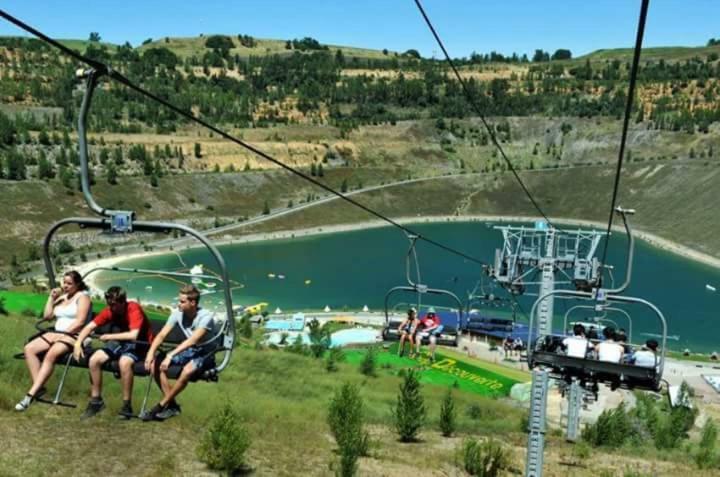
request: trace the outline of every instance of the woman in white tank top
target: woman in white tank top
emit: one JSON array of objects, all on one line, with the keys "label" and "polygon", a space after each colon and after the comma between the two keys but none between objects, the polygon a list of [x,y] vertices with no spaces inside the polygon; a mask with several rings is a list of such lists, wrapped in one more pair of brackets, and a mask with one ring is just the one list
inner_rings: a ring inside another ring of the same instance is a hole
[{"label": "woman in white tank top", "polygon": [[[49,331],[40,335],[26,344],[24,348],[24,357],[33,382],[32,386],[24,398],[16,405],[15,410],[22,411],[27,409],[34,399],[45,392],[44,385],[52,374],[56,361],[62,356],[71,351],[75,340],[72,334],[76,334],[84,325],[91,310],[91,303],[87,288],[80,274],[76,271],[71,271],[64,274],[62,282],[62,287],[51,290],[43,312],[43,320],[55,319],[55,332]],[[41,362],[40,358],[41,353],[45,353]]]}]

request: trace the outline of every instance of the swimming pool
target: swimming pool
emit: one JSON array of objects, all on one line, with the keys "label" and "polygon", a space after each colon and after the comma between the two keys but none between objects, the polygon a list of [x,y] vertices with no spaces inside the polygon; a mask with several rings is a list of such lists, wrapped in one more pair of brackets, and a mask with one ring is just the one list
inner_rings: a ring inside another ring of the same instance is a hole
[{"label": "swimming pool", "polygon": [[350,345],[363,344],[374,344],[382,342],[382,335],[380,330],[372,328],[350,328],[337,331],[331,335],[330,348],[342,347]]}]

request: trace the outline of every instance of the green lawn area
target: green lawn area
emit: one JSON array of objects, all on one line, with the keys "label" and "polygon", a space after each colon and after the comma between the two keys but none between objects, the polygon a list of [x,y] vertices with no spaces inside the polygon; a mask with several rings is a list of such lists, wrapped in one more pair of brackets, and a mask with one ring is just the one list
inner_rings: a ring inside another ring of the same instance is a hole
[{"label": "green lawn area", "polygon": [[[517,379],[517,374],[511,369],[498,366],[485,366],[485,363],[476,362],[471,364],[463,357],[455,352],[451,357],[445,350],[437,352],[435,362],[431,362],[429,354],[424,349],[419,358],[411,359],[406,355],[400,358],[397,354],[398,346],[396,342],[388,349],[377,352],[377,364],[384,369],[416,369],[419,373],[421,382],[445,388],[454,387],[464,391],[485,396],[509,396],[511,386],[519,382],[525,382],[527,379]],[[354,349],[345,352],[347,361],[352,364],[359,364],[364,358],[367,351],[363,349]]]}]

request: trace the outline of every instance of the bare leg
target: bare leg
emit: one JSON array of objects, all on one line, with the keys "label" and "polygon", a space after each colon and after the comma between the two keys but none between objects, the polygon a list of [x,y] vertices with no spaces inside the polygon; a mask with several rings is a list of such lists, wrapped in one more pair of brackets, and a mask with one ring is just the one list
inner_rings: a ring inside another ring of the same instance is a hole
[{"label": "bare leg", "polygon": [[430,340],[430,344],[431,358],[432,359],[434,360],[435,356],[436,342],[437,342],[435,335],[431,335],[429,339]]},{"label": "bare leg", "polygon": [[47,352],[37,373],[32,386],[28,392],[29,395],[35,396],[37,392],[47,381],[51,375],[54,369],[55,363],[59,357],[63,355],[69,351],[68,345],[64,343],[54,343]]},{"label": "bare leg", "polygon": [[50,346],[44,339],[38,337],[28,343],[24,346],[24,353],[25,361],[29,371],[33,383],[35,382],[41,366],[41,362],[38,356],[39,354],[48,350]]},{"label": "bare leg", "polygon": [[[159,371],[159,384],[162,391],[164,397],[168,395],[169,394],[171,390],[171,386],[166,372]],[[158,368],[159,370],[159,366],[158,364]]]},{"label": "bare leg", "polygon": [[401,356],[404,350],[404,345],[406,338],[407,334],[404,332],[403,331],[400,338],[398,354]]},{"label": "bare leg", "polygon": [[122,392],[123,400],[127,401],[131,400],[132,394],[134,376],[134,372],[133,368],[134,362],[132,358],[122,355],[119,360],[119,364],[122,386]]},{"label": "bare leg", "polygon": [[[164,396],[160,403],[163,407],[168,405],[171,401],[185,389],[195,369],[193,363],[191,362],[185,365],[182,372],[174,384]],[[161,373],[161,379],[164,378],[167,383],[167,377],[166,373]]]},{"label": "bare leg", "polygon": [[100,350],[94,353],[90,358],[88,367],[89,367],[91,382],[91,398],[99,399],[101,397],[102,385],[102,365],[109,360],[109,356],[104,351]]}]

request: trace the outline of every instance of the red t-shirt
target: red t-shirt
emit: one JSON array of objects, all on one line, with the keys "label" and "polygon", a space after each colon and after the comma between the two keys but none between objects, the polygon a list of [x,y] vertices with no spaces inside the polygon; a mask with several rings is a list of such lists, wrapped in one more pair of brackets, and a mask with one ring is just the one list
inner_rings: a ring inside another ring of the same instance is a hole
[{"label": "red t-shirt", "polygon": [[104,308],[93,320],[96,326],[102,326],[110,322],[121,329],[121,331],[140,330],[136,340],[151,343],[153,339],[153,335],[150,323],[140,305],[135,302],[127,302],[126,311],[123,315],[113,315],[110,307]]},{"label": "red t-shirt", "polygon": [[439,326],[441,323],[440,319],[437,315],[429,316],[426,315],[422,320],[422,324],[425,329],[432,328]]}]

